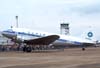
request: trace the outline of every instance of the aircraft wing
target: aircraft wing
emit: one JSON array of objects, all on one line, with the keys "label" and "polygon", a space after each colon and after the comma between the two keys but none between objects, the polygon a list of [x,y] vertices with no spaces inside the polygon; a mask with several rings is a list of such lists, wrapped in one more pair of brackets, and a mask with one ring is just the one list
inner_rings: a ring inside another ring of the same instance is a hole
[{"label": "aircraft wing", "polygon": [[25,43],[29,45],[48,45],[55,41],[55,40],[59,39],[59,36],[57,35],[52,35],[48,36],[40,38],[28,40],[24,40],[24,44]]}]

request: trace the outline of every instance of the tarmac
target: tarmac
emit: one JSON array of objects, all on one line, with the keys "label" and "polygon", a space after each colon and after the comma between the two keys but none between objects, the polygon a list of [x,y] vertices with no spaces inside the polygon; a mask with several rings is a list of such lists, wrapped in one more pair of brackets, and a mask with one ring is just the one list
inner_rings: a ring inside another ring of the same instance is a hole
[{"label": "tarmac", "polygon": [[36,52],[28,53],[20,52],[16,51],[18,52],[0,52],[0,68],[100,68],[100,47],[88,47],[90,48],[86,48],[85,52],[84,50],[83,52],[81,48],[70,48],[66,49],[63,51],[52,51]]}]

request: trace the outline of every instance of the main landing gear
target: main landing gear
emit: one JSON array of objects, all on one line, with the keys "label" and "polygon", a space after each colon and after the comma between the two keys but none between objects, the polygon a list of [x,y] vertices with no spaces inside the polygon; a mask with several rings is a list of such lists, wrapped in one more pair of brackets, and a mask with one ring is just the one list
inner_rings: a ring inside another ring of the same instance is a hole
[{"label": "main landing gear", "polygon": [[32,52],[32,48],[29,46],[24,46],[23,48],[23,52]]}]

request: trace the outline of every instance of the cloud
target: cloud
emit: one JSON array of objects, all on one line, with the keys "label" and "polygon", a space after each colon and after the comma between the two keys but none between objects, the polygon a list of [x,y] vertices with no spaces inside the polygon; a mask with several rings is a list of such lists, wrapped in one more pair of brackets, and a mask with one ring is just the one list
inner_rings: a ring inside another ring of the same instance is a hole
[{"label": "cloud", "polygon": [[77,3],[72,6],[71,6],[69,11],[71,11],[73,13],[77,13],[85,15],[90,14],[96,14],[100,13],[100,7],[99,9],[100,5],[100,1],[98,0],[94,0],[96,1],[85,1],[82,3],[78,3],[77,5]]}]

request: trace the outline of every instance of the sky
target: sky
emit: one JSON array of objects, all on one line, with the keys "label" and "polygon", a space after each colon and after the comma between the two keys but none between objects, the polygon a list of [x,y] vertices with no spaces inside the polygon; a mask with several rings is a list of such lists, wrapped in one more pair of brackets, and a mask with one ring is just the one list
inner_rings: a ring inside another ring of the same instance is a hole
[{"label": "sky", "polygon": [[18,16],[18,21],[20,29],[21,28],[29,28],[29,29],[45,31],[53,33],[60,33],[60,24],[63,23],[69,23],[70,29],[70,35],[75,36],[79,36],[86,37],[88,32],[91,31],[93,32],[93,38],[97,40],[100,40],[100,33],[99,29],[100,23],[99,24],[100,20],[100,0],[0,0],[0,28],[1,30],[10,28],[11,26],[16,27],[16,21],[15,16]]}]

